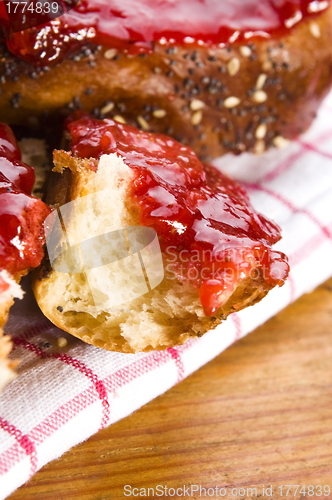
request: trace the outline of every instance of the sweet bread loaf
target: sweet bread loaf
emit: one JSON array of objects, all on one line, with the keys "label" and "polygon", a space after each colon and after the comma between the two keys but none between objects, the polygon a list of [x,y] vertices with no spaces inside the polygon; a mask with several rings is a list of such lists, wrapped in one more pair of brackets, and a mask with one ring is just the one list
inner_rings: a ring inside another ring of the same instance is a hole
[{"label": "sweet bread loaf", "polygon": [[287,257],[271,248],[280,238],[280,230],[275,224],[253,210],[244,189],[211,166],[203,166],[190,149],[165,136],[141,132],[133,127],[108,120],[102,121],[84,117],[69,124],[72,141],[71,151],[54,151],[55,166],[47,201],[56,209],[46,221],[48,256],[33,276],[33,290],[42,312],[57,326],[91,344],[110,350],[125,352],[137,352],[183,344],[188,338],[200,336],[223,321],[231,313],[258,302],[274,287],[283,284],[288,274]]},{"label": "sweet bread loaf", "polygon": [[[331,53],[332,11],[330,0],[300,0],[275,2],[271,0],[247,0],[238,2],[211,0],[150,1],[86,0],[65,15],[42,26],[14,34],[7,30],[6,41],[1,47],[0,70],[0,119],[10,124],[19,124],[42,130],[56,127],[69,112],[82,108],[99,118],[108,117],[137,126],[145,131],[164,133],[189,146],[205,161],[228,152],[254,151],[259,154],[271,146],[282,147],[286,142],[305,131],[312,121],[320,102],[331,87],[332,57]],[[3,2],[0,6],[0,20],[7,25]]]}]

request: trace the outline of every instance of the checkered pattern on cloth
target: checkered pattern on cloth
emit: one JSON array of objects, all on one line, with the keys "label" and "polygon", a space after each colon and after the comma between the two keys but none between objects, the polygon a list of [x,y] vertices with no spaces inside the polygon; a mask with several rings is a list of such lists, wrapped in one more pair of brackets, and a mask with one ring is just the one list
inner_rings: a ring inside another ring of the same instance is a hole
[{"label": "checkered pattern on cloth", "polygon": [[[254,207],[278,222],[283,231],[283,239],[276,247],[290,256],[291,274],[284,287],[274,290],[258,305],[232,315],[218,328],[199,339],[189,341],[183,346],[165,351],[133,355],[107,352],[84,343],[62,332],[45,319],[38,310],[30,293],[26,294],[25,299],[14,306],[6,330],[13,337],[14,349],[12,356],[21,360],[17,379],[8,386],[0,397],[0,499],[4,498],[26,481],[40,468],[101,429],[126,416],[165,391],[216,356],[235,341],[254,329],[304,293],[311,290],[332,275],[332,93],[322,105],[318,118],[309,132],[284,150],[273,150],[260,157],[244,154],[238,158],[224,157],[216,163],[242,182],[248,188]],[[60,336],[68,338],[68,347],[62,348],[57,347],[57,340]]]}]

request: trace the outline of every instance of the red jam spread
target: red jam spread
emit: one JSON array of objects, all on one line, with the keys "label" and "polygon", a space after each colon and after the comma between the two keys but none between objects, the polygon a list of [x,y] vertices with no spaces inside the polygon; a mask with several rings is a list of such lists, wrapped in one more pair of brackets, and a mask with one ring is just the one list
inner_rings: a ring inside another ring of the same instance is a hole
[{"label": "red jam spread", "polygon": [[50,212],[49,208],[40,200],[31,197],[31,192],[34,182],[34,170],[20,161],[21,157],[16,140],[10,128],[4,124],[0,124],[0,271],[5,270],[13,275],[21,272],[31,267],[36,267],[40,262],[43,255],[42,246],[44,242],[43,227],[43,221]]},{"label": "red jam spread", "polygon": [[136,128],[109,120],[101,121],[85,117],[68,124],[72,139],[72,149],[74,156],[82,158],[99,158],[103,154],[116,153],[122,157],[126,165],[133,169],[134,175],[130,196],[134,205],[139,208],[139,224],[154,228],[158,235],[167,270],[182,282],[189,280],[198,290],[205,315],[213,315],[234,290],[238,281],[250,277],[254,279],[260,275],[271,287],[283,284],[289,272],[287,258],[284,254],[271,250],[271,246],[281,238],[279,227],[254,210],[250,204],[247,194],[242,187],[211,166],[203,166],[192,150],[163,135],[139,132]]},{"label": "red jam spread", "polygon": [[56,63],[85,44],[91,42],[134,52],[152,50],[153,42],[160,42],[166,44],[189,44],[212,45],[234,43],[247,43],[251,38],[261,37],[280,36],[291,29],[304,19],[314,16],[328,8],[331,0],[80,0],[74,8],[65,14],[37,27],[14,33],[11,32],[4,2],[0,2],[0,20],[9,50],[19,57],[39,66],[46,66]]}]

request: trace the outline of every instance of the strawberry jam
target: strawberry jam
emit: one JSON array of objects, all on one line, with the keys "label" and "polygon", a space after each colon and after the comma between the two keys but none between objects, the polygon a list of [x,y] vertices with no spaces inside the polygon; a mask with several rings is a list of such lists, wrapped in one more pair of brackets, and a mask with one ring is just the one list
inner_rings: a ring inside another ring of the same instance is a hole
[{"label": "strawberry jam", "polygon": [[284,34],[304,19],[314,16],[328,8],[331,0],[142,0],[80,0],[77,6],[57,19],[52,19],[46,24],[16,33],[11,33],[4,2],[0,2],[0,18],[2,29],[6,34],[8,48],[16,55],[36,65],[50,65],[59,61],[82,45],[91,42],[121,49],[127,51],[152,50],[154,42],[165,43],[212,45],[234,43],[247,43],[251,38],[260,37],[267,38]]},{"label": "strawberry jam", "polygon": [[158,235],[168,273],[182,282],[189,281],[199,290],[200,299],[206,315],[213,315],[225,302],[234,290],[239,281],[249,278],[254,280],[259,278],[271,288],[284,283],[289,271],[285,254],[271,250],[271,246],[280,239],[280,227],[253,210],[247,195],[242,187],[211,166],[203,166],[190,149],[165,136],[141,132],[133,127],[108,120],[100,121],[86,117],[68,124],[72,139],[72,149],[74,156],[82,158],[99,158],[104,154],[115,153],[121,156],[126,164],[134,173],[130,196],[131,201],[138,210],[140,224],[154,228]]},{"label": "strawberry jam", "polygon": [[5,270],[14,275],[39,264],[43,255],[42,246],[44,242],[43,221],[50,212],[49,208],[41,201],[32,197],[31,192],[34,182],[34,170],[20,161],[21,156],[14,136],[10,128],[4,124],[0,124],[0,271]]}]

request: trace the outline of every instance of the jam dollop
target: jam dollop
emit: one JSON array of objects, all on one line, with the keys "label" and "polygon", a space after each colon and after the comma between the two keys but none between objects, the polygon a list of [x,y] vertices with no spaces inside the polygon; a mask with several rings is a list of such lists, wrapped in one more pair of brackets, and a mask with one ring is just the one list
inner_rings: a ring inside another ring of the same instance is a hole
[{"label": "jam dollop", "polygon": [[134,173],[129,198],[138,211],[140,225],[154,228],[158,235],[168,274],[183,282],[189,281],[198,289],[201,302],[206,315],[213,315],[225,302],[235,289],[238,282],[247,278],[259,279],[271,287],[284,284],[289,271],[287,256],[270,248],[281,238],[279,227],[254,210],[244,189],[211,165],[202,165],[192,150],[163,135],[141,132],[134,127],[120,124],[110,119],[98,120],[83,116],[78,120],[70,122],[68,126],[72,139],[72,151],[75,157],[99,159],[103,154],[117,153]]},{"label": "jam dollop", "polygon": [[304,19],[314,16],[328,8],[331,0],[172,0],[80,0],[76,7],[60,17],[45,24],[16,33],[11,32],[4,2],[0,2],[0,19],[8,47],[14,54],[38,66],[54,64],[83,45],[91,42],[130,51],[146,51],[153,48],[153,42],[168,44],[188,44],[213,45],[246,42],[253,38],[258,37],[266,38],[283,35]]},{"label": "jam dollop", "polygon": [[6,124],[0,124],[0,271],[5,270],[12,275],[23,272],[29,268],[38,266],[43,255],[42,247],[44,242],[43,221],[51,211],[42,201],[32,197],[31,192],[34,182],[34,169],[21,162],[21,155],[12,130]]}]

